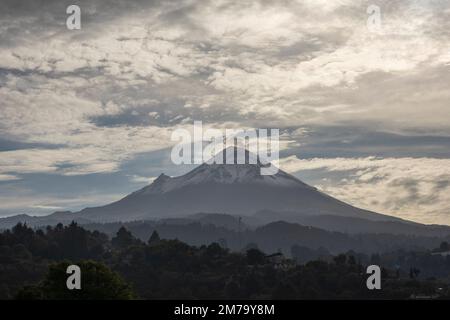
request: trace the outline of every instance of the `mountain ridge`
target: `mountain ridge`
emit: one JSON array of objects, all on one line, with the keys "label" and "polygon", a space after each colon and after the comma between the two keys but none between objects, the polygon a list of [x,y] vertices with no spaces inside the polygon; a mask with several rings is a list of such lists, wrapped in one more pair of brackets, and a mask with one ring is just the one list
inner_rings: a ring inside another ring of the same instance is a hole
[{"label": "mountain ridge", "polygon": [[[262,221],[266,223],[281,220],[320,227],[324,227],[328,230],[342,231],[348,228],[350,233],[371,231],[382,232],[384,227],[395,233],[397,229],[402,229],[409,233],[416,229],[427,228],[426,233],[431,232],[429,227],[402,219],[358,208],[334,198],[303,182],[299,179],[281,170],[270,176],[260,174],[260,170],[264,165],[257,159],[255,164],[220,163],[214,162],[201,164],[185,174],[175,177],[171,177],[163,173],[150,184],[112,203],[97,207],[86,208],[77,212],[58,212],[44,217],[16,216],[0,219],[0,228],[17,221],[25,220],[35,224],[46,222],[51,223],[75,220],[83,223],[96,222],[100,223],[158,219],[182,218],[201,213],[222,214],[233,216],[241,216],[253,221]],[[250,158],[250,153],[245,149],[246,159]],[[359,227],[350,228],[349,222]],[[222,151],[225,159],[226,149]],[[443,226],[443,232],[448,228]],[[401,228],[396,225],[402,224]]]},{"label": "mountain ridge", "polygon": [[329,214],[333,215],[359,217],[371,220],[401,220],[397,218],[357,208],[323,193],[293,176],[281,170],[271,176],[260,175],[261,164],[210,164],[204,163],[185,174],[177,177],[172,177],[162,174],[151,184],[140,189],[115,202],[99,207],[84,209],[77,213],[84,215],[88,219],[99,219],[106,222],[123,219],[141,219],[153,217],[183,216],[203,212],[224,213],[234,215],[251,215],[261,210],[282,211],[295,211],[305,215]]}]

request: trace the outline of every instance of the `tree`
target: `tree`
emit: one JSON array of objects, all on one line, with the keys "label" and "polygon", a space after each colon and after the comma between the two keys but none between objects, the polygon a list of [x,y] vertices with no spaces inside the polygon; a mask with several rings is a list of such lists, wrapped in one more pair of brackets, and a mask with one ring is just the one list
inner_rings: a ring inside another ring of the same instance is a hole
[{"label": "tree", "polygon": [[72,221],[69,226],[66,226],[61,232],[61,240],[60,242],[61,248],[64,253],[64,257],[70,259],[80,259],[89,257],[88,238],[88,232],[84,229],[82,227],[78,226],[76,222]]},{"label": "tree", "polygon": [[38,286],[24,286],[17,294],[15,298],[17,300],[40,300],[44,299],[43,290]]},{"label": "tree", "polygon": [[217,242],[223,249],[227,249],[228,248],[228,244],[226,239],[225,238],[221,238],[217,240]]},{"label": "tree", "polygon": [[32,240],[34,233],[33,229],[29,228],[26,224],[18,223],[17,225],[12,228],[12,233],[16,240],[21,243],[26,245],[32,242]]},{"label": "tree", "polygon": [[43,281],[39,284],[35,286],[27,286],[18,292],[15,299],[74,300],[127,300],[132,299],[134,295],[130,287],[117,273],[112,271],[105,265],[101,263],[92,261],[82,261],[76,264],[81,268],[81,290],[69,290],[66,285],[67,276],[66,269],[72,263],[66,262],[50,265],[49,270]]},{"label": "tree", "polygon": [[137,241],[136,240],[133,236],[130,231],[129,231],[124,227],[122,226],[118,231],[116,235],[111,241],[113,246],[123,249],[135,243]]},{"label": "tree", "polygon": [[214,258],[222,255],[226,253],[226,250],[222,248],[219,244],[214,242],[207,246],[206,251],[206,255],[210,258]]},{"label": "tree", "polygon": [[333,258],[334,262],[338,265],[342,265],[346,264],[347,258],[347,256],[343,254],[341,254]]},{"label": "tree", "polygon": [[352,265],[356,265],[356,260],[354,256],[352,255],[351,254],[348,258],[348,264]]},{"label": "tree", "polygon": [[236,299],[236,298],[241,296],[241,289],[238,282],[232,279],[231,279],[227,282],[226,282],[224,290],[225,294],[225,297],[231,299]]},{"label": "tree", "polygon": [[265,261],[265,254],[259,250],[257,249],[248,249],[246,253],[247,261],[249,265],[254,265],[263,264]]},{"label": "tree", "polygon": [[12,247],[13,251],[13,256],[18,259],[25,260],[30,260],[32,259],[32,255],[28,250],[23,244],[17,244]]},{"label": "tree", "polygon": [[157,231],[155,230],[154,230],[149,239],[148,242],[149,245],[153,245],[159,243],[160,241],[160,237]]},{"label": "tree", "polygon": [[279,299],[283,300],[296,299],[297,294],[295,289],[291,284],[285,283],[279,283],[275,288],[272,294],[272,299],[281,300]]}]

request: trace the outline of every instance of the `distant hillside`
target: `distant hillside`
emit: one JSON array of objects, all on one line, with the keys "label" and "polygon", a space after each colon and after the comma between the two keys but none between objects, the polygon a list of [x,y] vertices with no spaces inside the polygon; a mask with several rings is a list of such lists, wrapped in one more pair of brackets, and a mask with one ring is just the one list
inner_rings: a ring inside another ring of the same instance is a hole
[{"label": "distant hillside", "polygon": [[376,221],[355,217],[348,217],[328,215],[316,215],[306,216],[293,212],[276,212],[265,210],[259,212],[252,216],[253,220],[246,220],[254,223],[263,224],[281,220],[289,222],[293,222],[308,226],[312,226],[331,231],[337,231],[350,234],[369,233],[379,233],[413,235],[419,236],[444,237],[450,235],[450,227],[441,225],[427,225],[399,219],[394,221]]},{"label": "distant hillside", "polygon": [[169,239],[178,239],[192,245],[201,245],[217,242],[233,250],[240,250],[251,244],[255,244],[262,250],[266,252],[275,252],[281,249],[285,254],[290,255],[291,249],[294,245],[315,249],[325,248],[331,253],[335,254],[352,250],[359,252],[370,253],[386,252],[399,249],[410,250],[426,250],[438,247],[441,242],[450,240],[450,237],[434,237],[403,235],[381,234],[368,234],[350,235],[339,232],[332,232],[313,227],[304,226],[294,223],[278,221],[253,229],[243,227],[241,232],[220,226],[193,221],[189,223],[177,221],[165,220],[167,221],[139,221],[123,223],[91,224],[84,225],[85,229],[98,230],[113,236],[122,225],[128,229],[136,236],[145,241],[148,240],[149,235],[155,230],[163,237]]},{"label": "distant hillside", "polygon": [[357,208],[321,192],[282,170],[271,176],[260,175],[264,166],[259,161],[256,164],[210,164],[204,163],[182,176],[172,177],[162,174],[151,184],[126,196],[118,201],[99,207],[83,209],[79,212],[59,212],[43,217],[34,217],[22,215],[0,219],[0,229],[10,228],[19,222],[25,222],[31,226],[54,225],[59,222],[66,223],[74,221],[80,224],[159,220],[171,225],[180,224],[188,224],[193,221],[203,224],[210,224],[236,231],[247,226],[255,228],[276,221],[283,221],[297,223],[322,229],[350,234],[368,233],[373,234],[381,233],[385,234],[436,237],[447,237],[450,233],[450,226],[429,226]]}]

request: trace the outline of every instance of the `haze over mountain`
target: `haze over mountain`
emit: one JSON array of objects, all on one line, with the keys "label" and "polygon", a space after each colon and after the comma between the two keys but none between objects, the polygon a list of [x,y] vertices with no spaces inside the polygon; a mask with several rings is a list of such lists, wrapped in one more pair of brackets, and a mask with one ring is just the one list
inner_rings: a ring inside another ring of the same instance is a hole
[{"label": "haze over mountain", "polygon": [[[53,0],[18,6],[15,0],[3,0],[0,4],[2,43],[0,50],[0,131],[0,217],[23,212],[41,215],[67,209],[75,211],[112,202],[144,186],[143,182],[160,174],[179,175],[181,170],[167,162],[165,156],[173,146],[171,135],[176,129],[190,130],[193,122],[202,121],[204,129],[261,128],[279,128],[283,147],[281,162],[285,171],[296,175],[327,193],[356,206],[419,222],[450,224],[450,106],[448,102],[450,77],[450,44],[448,31],[448,1],[383,1],[377,4],[386,19],[381,37],[375,37],[366,23],[368,3],[361,1],[313,1],[253,2],[229,0],[225,6],[211,2],[174,1],[169,5],[159,1],[134,1],[133,10],[124,10],[125,5],[105,5],[103,0],[86,1],[89,8],[81,11],[93,17],[84,20],[83,35],[66,30],[62,15],[67,3]],[[421,50],[403,50],[417,47]]]},{"label": "haze over mountain", "polygon": [[0,227],[10,227],[19,222],[26,222],[32,225],[54,224],[74,220],[80,223],[99,222],[121,222],[137,220],[153,220],[162,219],[169,223],[179,223],[185,219],[206,222],[219,225],[224,223],[232,229],[233,221],[237,221],[237,216],[241,216],[247,225],[256,226],[280,220],[314,226],[328,230],[352,233],[368,232],[377,233],[397,233],[423,235],[446,235],[450,233],[448,227],[427,226],[357,208],[331,197],[304,183],[295,177],[281,170],[273,175],[261,175],[261,168],[268,165],[263,165],[257,156],[255,164],[249,164],[250,154],[247,150],[244,151],[246,164],[237,164],[237,148],[229,152],[223,149],[223,164],[215,163],[204,163],[182,176],[172,177],[162,174],[151,184],[127,196],[120,200],[104,206],[84,209],[77,213],[65,212],[58,212],[45,217],[33,217],[22,215],[1,219]]},{"label": "haze over mountain", "polygon": [[[186,174],[176,177],[172,177],[162,174],[151,184],[135,192],[116,202],[101,207],[87,208],[79,212],[82,217],[90,220],[107,222],[116,221],[142,220],[158,217],[176,217],[185,216],[197,213],[220,213],[249,216],[263,210],[275,212],[294,212],[300,216],[308,216],[329,215],[345,217],[362,218],[375,221],[399,221],[400,219],[356,208],[329,196],[306,184],[295,177],[281,170],[273,175],[261,175],[261,168],[265,166],[258,159],[255,164],[236,164],[237,151],[233,150],[235,155],[232,160],[226,158],[225,164],[204,163]],[[249,158],[248,151],[245,159]]]},{"label": "haze over mountain", "polygon": [[261,175],[261,168],[268,165],[261,164],[258,157],[255,164],[248,164],[250,154],[245,150],[246,164],[237,164],[237,151],[235,148],[233,159],[225,158],[231,153],[223,152],[224,164],[212,163],[204,163],[182,176],[172,177],[162,174],[149,185],[113,203],[98,207],[87,208],[75,213],[67,212],[58,212],[45,217],[33,217],[22,215],[1,219],[0,227],[10,227],[19,222],[26,222],[31,225],[53,224],[75,220],[80,223],[99,222],[122,222],[140,220],[156,220],[161,219],[174,224],[178,218],[189,219],[198,221],[203,219],[209,223],[220,225],[226,220],[229,227],[239,215],[248,226],[257,226],[280,220],[318,227],[329,230],[350,233],[384,233],[441,236],[450,234],[450,228],[442,226],[428,226],[357,208],[334,198],[304,183],[295,177],[281,170],[273,175]]}]

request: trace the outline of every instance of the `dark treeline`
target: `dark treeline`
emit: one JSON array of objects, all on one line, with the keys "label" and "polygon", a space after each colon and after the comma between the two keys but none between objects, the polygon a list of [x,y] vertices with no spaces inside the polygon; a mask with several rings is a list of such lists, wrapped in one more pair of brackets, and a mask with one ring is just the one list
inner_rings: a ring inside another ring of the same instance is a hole
[{"label": "dark treeline", "polygon": [[312,249],[326,248],[330,253],[334,255],[351,250],[367,254],[389,252],[398,250],[417,251],[426,251],[437,247],[441,242],[446,241],[450,242],[450,237],[432,237],[405,235],[383,234],[347,234],[339,232],[334,232],[321,229],[283,221],[275,222],[253,229],[245,227],[239,232],[235,229],[223,226],[218,226],[212,223],[202,223],[189,220],[177,219],[180,221],[141,221],[121,223],[109,223],[103,224],[99,223],[82,225],[85,229],[98,230],[107,234],[112,237],[122,225],[132,232],[137,237],[144,241],[155,229],[164,239],[178,239],[191,245],[198,246],[215,242],[221,243],[228,248],[235,251],[240,250],[248,243],[256,243],[261,250],[269,253],[281,250],[286,255],[290,255],[291,247],[295,244]]},{"label": "dark treeline", "polygon": [[[267,255],[252,245],[248,245],[246,252],[233,252],[216,243],[198,246],[192,246],[177,240],[161,239],[157,232],[148,233],[146,242],[137,238],[123,226],[112,238],[98,231],[89,231],[73,223],[67,226],[59,225],[35,231],[22,223],[0,234],[0,298],[5,299],[202,299],[358,299],[368,298],[387,299],[395,298],[404,299],[419,295],[444,298],[449,297],[445,279],[426,279],[419,275],[424,272],[418,265],[405,263],[405,269],[412,272],[399,273],[397,269],[382,268],[382,290],[369,291],[366,286],[367,277],[364,256],[353,252],[332,256],[325,249],[322,256],[314,256],[316,251],[306,252],[301,246],[292,248],[295,257],[299,262],[309,254],[313,260],[303,264],[298,264],[280,254]],[[82,268],[83,290],[66,290],[66,267],[73,262]],[[448,268],[448,260],[444,257],[432,262]],[[380,263],[387,257],[379,255]],[[378,259],[375,254],[367,259]]]}]

